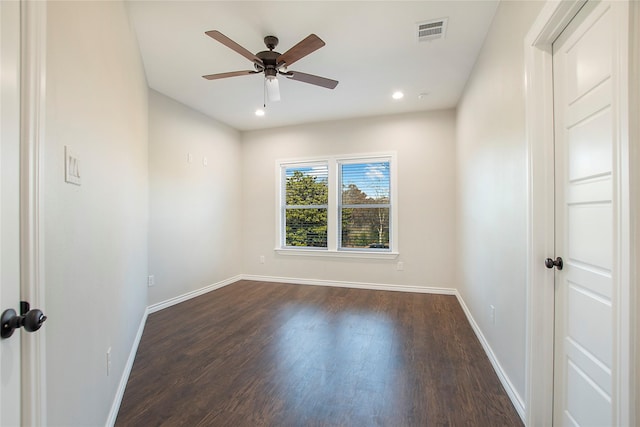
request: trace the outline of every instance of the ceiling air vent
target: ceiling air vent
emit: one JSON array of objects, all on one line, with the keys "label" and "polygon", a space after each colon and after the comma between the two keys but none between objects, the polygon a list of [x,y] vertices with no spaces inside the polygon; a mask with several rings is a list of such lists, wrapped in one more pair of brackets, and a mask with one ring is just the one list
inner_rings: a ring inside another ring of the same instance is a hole
[{"label": "ceiling air vent", "polygon": [[447,18],[442,18],[444,19],[440,19],[422,22],[416,24],[417,34],[417,39],[419,42],[440,39],[445,37],[447,22]]}]

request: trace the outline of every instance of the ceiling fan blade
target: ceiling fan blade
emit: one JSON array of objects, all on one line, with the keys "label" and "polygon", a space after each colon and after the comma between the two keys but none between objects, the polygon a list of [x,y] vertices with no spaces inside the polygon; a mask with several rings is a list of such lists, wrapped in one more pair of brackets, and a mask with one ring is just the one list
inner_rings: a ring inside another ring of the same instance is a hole
[{"label": "ceiling fan blade", "polygon": [[284,53],[278,57],[278,66],[284,64],[288,67],[295,62],[320,48],[324,46],[326,43],[315,34],[311,34],[304,39]]},{"label": "ceiling fan blade", "polygon": [[243,71],[238,71],[213,74],[203,76],[203,78],[207,79],[208,80],[213,80],[231,77],[246,75],[255,74],[259,73],[259,71],[247,70]]},{"label": "ceiling fan blade", "polygon": [[286,73],[282,73],[288,78],[292,80],[299,81],[323,87],[330,89],[334,89],[338,85],[338,81],[318,76],[300,72],[294,71],[289,71]]},{"label": "ceiling fan blade", "polygon": [[216,30],[212,30],[204,33],[207,35],[233,50],[251,61],[262,65],[263,64],[261,59],[240,45],[223,34]]}]

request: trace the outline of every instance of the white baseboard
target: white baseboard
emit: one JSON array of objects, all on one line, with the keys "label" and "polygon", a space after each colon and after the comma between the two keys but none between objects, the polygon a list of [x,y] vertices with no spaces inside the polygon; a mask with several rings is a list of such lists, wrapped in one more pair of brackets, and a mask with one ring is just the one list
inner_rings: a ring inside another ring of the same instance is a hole
[{"label": "white baseboard", "polygon": [[121,377],[119,384],[105,427],[113,427],[115,423],[126,387],[135,359],[138,348],[144,329],[148,315],[187,300],[204,294],[228,285],[241,279],[240,275],[204,287],[158,303],[148,306],[145,310],[130,352],[128,359]]},{"label": "white baseboard", "polygon": [[474,332],[478,338],[500,381],[508,395],[520,417],[524,423],[525,417],[525,406],[523,400],[511,382],[495,355],[492,349],[462,298],[457,289],[444,287],[405,285],[381,284],[358,282],[332,281],[328,280],[312,279],[249,275],[244,274],[240,277],[245,280],[249,280],[286,283],[307,285],[343,287],[362,289],[438,294],[455,295],[461,306]]},{"label": "white baseboard", "polygon": [[238,275],[224,280],[204,287],[178,296],[149,306],[148,308],[149,314],[154,313],[161,310],[212,291],[221,288],[242,279],[241,275]]},{"label": "white baseboard", "polygon": [[144,312],[136,335],[126,363],[116,392],[106,424],[106,427],[113,427],[116,421],[119,410],[130,374],[134,363],[137,351],[144,329],[149,312],[148,307]]},{"label": "white baseboard", "polygon": [[452,295],[456,296],[472,328],[479,340],[501,382],[523,422],[525,417],[525,407],[522,399],[504,371],[457,289],[445,287],[383,284],[359,282],[333,281],[329,280],[250,275],[242,274],[222,281],[149,306],[145,311],[142,319],[121,379],[107,422],[105,427],[112,427],[115,423],[121,403],[132,368],[148,315],[177,304],[231,284],[239,280],[246,280],[306,285],[341,287],[362,289]]},{"label": "white baseboard", "polygon": [[320,279],[308,279],[284,277],[264,276],[242,274],[241,278],[245,280],[275,282],[293,284],[321,286],[341,287],[361,289],[393,291],[405,292],[453,295],[457,293],[456,289],[444,287],[407,285],[381,284],[376,283],[337,281]]},{"label": "white baseboard", "polygon": [[525,425],[525,407],[523,399],[516,390],[509,378],[496,357],[492,349],[472,315],[459,292],[456,289],[455,294],[472,328],[480,342],[494,369],[499,379],[520,417]]}]

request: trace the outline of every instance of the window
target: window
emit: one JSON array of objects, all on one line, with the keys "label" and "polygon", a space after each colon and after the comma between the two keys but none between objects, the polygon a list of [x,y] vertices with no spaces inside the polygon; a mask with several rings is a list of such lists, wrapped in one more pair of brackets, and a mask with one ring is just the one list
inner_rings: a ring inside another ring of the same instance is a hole
[{"label": "window", "polygon": [[327,248],[328,177],[328,168],[326,163],[322,164],[296,165],[282,168],[285,184],[285,202],[283,206],[284,214],[284,247],[312,247]]},{"label": "window", "polygon": [[397,233],[395,209],[395,154],[361,156],[346,156],[291,162],[278,162],[280,181],[279,205],[280,209],[276,251],[286,254],[345,256],[384,258],[397,256]]},{"label": "window", "polygon": [[340,249],[366,248],[380,250],[389,249],[390,211],[390,161],[364,163],[356,162],[339,163],[339,172],[341,192],[339,199],[340,229]]}]

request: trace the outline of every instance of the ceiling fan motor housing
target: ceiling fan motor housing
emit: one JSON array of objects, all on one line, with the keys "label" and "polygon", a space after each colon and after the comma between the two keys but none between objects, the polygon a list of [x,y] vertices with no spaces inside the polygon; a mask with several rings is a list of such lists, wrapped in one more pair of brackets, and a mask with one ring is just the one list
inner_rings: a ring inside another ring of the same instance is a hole
[{"label": "ceiling fan motor housing", "polygon": [[272,70],[275,72],[277,69],[277,60],[281,55],[280,53],[272,50],[268,50],[270,51],[265,51],[259,52],[255,55],[263,62],[264,66],[263,68],[261,64],[254,63],[256,70],[260,71],[265,70],[265,72],[268,70]]}]

